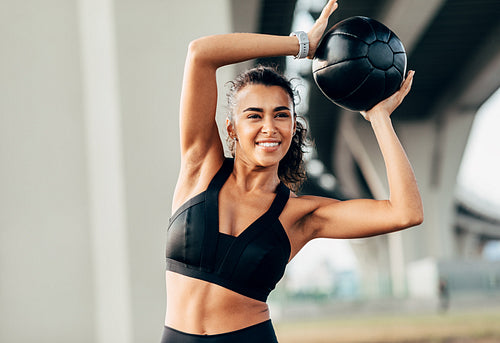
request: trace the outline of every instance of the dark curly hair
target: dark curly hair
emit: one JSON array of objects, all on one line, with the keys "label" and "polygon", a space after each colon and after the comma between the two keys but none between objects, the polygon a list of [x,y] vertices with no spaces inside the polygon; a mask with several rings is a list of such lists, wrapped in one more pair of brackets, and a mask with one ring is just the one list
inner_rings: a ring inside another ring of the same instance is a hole
[{"label": "dark curly hair", "polygon": [[[307,130],[304,124],[296,120],[296,130],[291,142],[290,147],[283,159],[279,162],[278,175],[281,181],[289,188],[293,191],[298,191],[300,187],[306,178],[306,173],[303,158],[308,143],[307,134]],[[285,90],[292,100],[294,106],[293,111],[294,116],[297,120],[297,115],[295,111],[295,92],[290,81],[274,67],[260,65],[245,72],[237,76],[233,81],[229,82],[230,86],[228,97],[229,112],[228,117],[231,122],[234,105],[234,100],[237,93],[246,86],[258,84],[268,86],[279,86]],[[228,136],[227,143],[234,158],[234,142]]]}]

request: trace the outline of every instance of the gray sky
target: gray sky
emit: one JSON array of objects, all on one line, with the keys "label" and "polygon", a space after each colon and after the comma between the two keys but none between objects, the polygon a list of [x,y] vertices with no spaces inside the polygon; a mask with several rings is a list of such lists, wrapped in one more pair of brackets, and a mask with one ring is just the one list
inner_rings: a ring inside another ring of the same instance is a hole
[{"label": "gray sky", "polygon": [[497,90],[490,98],[480,109],[475,118],[463,159],[457,182],[459,189],[463,189],[466,194],[470,194],[476,200],[480,202],[481,208],[485,207],[500,219],[500,136],[499,132],[500,126],[500,90]]}]

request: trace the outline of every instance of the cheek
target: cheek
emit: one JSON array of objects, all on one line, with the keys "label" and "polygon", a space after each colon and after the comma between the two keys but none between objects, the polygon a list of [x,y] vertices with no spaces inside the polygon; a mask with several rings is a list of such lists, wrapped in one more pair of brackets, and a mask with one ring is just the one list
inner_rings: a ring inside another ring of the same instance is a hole
[{"label": "cheek", "polygon": [[290,122],[286,123],[283,123],[280,127],[280,131],[284,134],[289,135],[293,135],[293,134],[295,130],[294,122]]},{"label": "cheek", "polygon": [[236,124],[234,127],[234,132],[235,134],[238,138],[238,144],[241,145],[247,145],[252,143],[255,138],[258,134],[258,129],[254,127],[251,125],[240,125]]},{"label": "cheek", "polygon": [[250,134],[253,132],[258,131],[260,127],[258,123],[253,123],[252,121],[246,120],[242,119],[244,120],[237,120],[235,121],[235,125],[234,127],[237,133],[246,134]]}]

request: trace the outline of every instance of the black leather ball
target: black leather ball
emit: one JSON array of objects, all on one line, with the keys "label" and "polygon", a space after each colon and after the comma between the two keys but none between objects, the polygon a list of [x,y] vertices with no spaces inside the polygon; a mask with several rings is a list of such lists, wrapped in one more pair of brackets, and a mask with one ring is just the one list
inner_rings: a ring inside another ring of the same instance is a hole
[{"label": "black leather ball", "polygon": [[352,111],[364,111],[369,109],[398,90],[406,74],[407,59],[404,47],[400,40],[391,30],[381,23],[368,17],[357,16],[343,20],[331,28],[325,35],[316,50],[312,65],[314,80],[325,96],[339,106]]}]

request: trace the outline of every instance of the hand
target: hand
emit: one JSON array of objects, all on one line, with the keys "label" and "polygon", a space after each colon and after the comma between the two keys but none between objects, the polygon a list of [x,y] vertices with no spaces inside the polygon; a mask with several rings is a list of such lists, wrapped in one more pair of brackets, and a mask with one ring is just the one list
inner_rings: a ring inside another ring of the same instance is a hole
[{"label": "hand", "polygon": [[331,14],[337,9],[338,5],[337,0],[329,0],[323,9],[319,17],[313,26],[308,33],[309,43],[309,51],[308,58],[312,59],[319,44],[326,28],[328,23],[328,20]]},{"label": "hand", "polygon": [[370,118],[374,113],[383,112],[390,116],[395,109],[400,105],[405,97],[409,92],[411,88],[412,83],[415,72],[411,69],[408,73],[407,77],[402,84],[399,90],[392,95],[386,99],[380,102],[368,111],[362,111],[361,113],[366,120],[370,121]]}]

